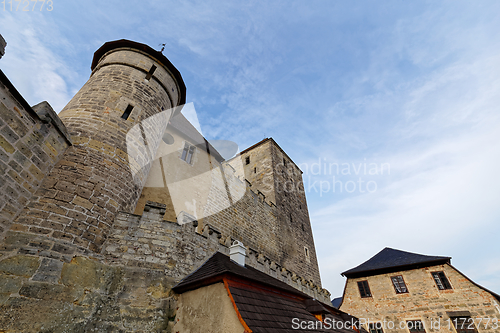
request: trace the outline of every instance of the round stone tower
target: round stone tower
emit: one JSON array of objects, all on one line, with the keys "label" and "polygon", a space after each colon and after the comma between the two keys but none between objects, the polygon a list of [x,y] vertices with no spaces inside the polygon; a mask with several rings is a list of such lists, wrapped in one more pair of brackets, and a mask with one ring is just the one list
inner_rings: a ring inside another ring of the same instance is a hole
[{"label": "round stone tower", "polygon": [[73,144],[50,172],[35,195],[32,201],[17,219],[17,223],[29,225],[29,233],[37,233],[64,240],[99,253],[118,211],[133,212],[149,170],[149,163],[154,157],[162,136],[173,110],[178,110],[185,102],[185,85],[179,72],[163,54],[143,44],[125,40],[107,42],[95,52],[91,68],[93,73],[86,83],[59,114],[71,137]]}]

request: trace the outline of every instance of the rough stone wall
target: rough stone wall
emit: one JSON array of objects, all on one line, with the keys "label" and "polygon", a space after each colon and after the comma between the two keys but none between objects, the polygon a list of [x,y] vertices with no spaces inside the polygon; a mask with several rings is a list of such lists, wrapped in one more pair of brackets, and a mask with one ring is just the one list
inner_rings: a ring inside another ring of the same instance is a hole
[{"label": "rough stone wall", "polygon": [[208,227],[201,234],[196,232],[197,223],[189,223],[180,225],[175,222],[163,221],[163,216],[165,212],[165,204],[148,203],[142,216],[122,212],[118,214],[108,240],[105,244],[102,252],[110,264],[162,270],[166,276],[173,278],[177,282],[197,268],[214,253],[219,251],[229,255],[229,249],[220,240],[220,233],[215,232]]},{"label": "rough stone wall", "polygon": [[[165,206],[149,202],[142,217],[124,212],[119,213],[109,238],[104,245],[102,254],[98,254],[69,242],[57,241],[44,236],[12,231],[8,231],[0,252],[0,331],[19,332],[171,332],[176,314],[178,296],[170,289],[184,277],[199,267],[217,250],[227,254],[231,238],[222,235],[206,224],[202,233],[196,232],[196,222],[181,225],[163,220]],[[302,277],[278,265],[263,254],[250,249],[247,258],[247,264],[264,272],[323,302],[329,302],[329,293]]]},{"label": "rough stone wall", "polygon": [[[212,226],[223,234],[242,242],[247,246],[259,252],[263,252],[274,261],[282,264],[281,242],[283,241],[282,236],[279,232],[274,207],[265,202],[263,197],[255,193],[244,183],[231,175],[232,171],[230,167],[222,167],[223,172],[214,172],[213,177],[218,179],[214,179],[213,183],[213,187],[207,203],[207,208],[217,207],[217,212],[211,214],[207,214],[203,220],[203,224]],[[225,185],[230,192],[234,192],[244,190],[244,194],[236,201],[229,200]],[[226,199],[222,202],[217,202],[224,199]],[[226,205],[227,200],[230,204]]]},{"label": "rough stone wall", "polygon": [[287,243],[291,243],[295,244],[283,250],[288,256],[285,261],[286,265],[299,274],[308,278],[320,286],[321,283],[314,242],[302,178],[302,172],[274,141],[272,141],[271,149],[271,153],[273,160],[273,165],[274,181],[278,221],[282,234],[287,235]]},{"label": "rough stone wall", "polygon": [[[296,169],[295,174],[286,178],[282,175],[274,176],[282,171],[275,161],[279,152],[274,150],[275,142],[270,140],[248,151],[250,155],[250,164],[246,165],[244,156],[235,158],[228,162],[221,163],[208,153],[203,142],[192,142],[176,130],[167,128],[173,142],[169,145],[162,142],[135,211],[140,214],[148,200],[162,203],[166,205],[164,220],[184,222],[183,213],[187,213],[194,219],[199,221],[200,232],[204,226],[209,225],[224,235],[240,241],[256,252],[261,252],[280,266],[289,269],[320,286],[320,281],[304,193],[289,189],[289,194],[276,191],[292,178],[295,184],[301,184],[300,170]],[[191,165],[180,159],[186,141],[197,146]],[[273,201],[268,199],[268,195],[280,200],[282,209],[277,209]],[[291,223],[286,219],[292,214],[294,219]],[[308,247],[309,257],[305,254],[304,247]],[[261,171],[255,175],[255,168]],[[280,199],[284,195],[289,197]],[[294,166],[292,161],[289,166]]]},{"label": "rough stone wall", "polygon": [[[19,214],[32,197],[36,190],[40,187],[46,176],[71,143],[64,134],[64,126],[36,113],[37,107],[32,108],[19,96],[14,96],[16,90],[12,87],[6,87],[9,83],[6,77],[1,74],[4,83],[0,82],[0,241],[4,232],[10,228],[12,222]],[[15,228],[27,229],[18,224]],[[43,106],[50,108],[46,102]]]},{"label": "rough stone wall", "polygon": [[[116,48],[103,56],[87,82],[60,113],[60,117],[68,129],[74,145],[67,150],[62,158],[45,178],[42,185],[26,208],[16,220],[16,225],[23,225],[24,231],[37,233],[76,244],[96,252],[100,251],[118,211],[133,211],[149,170],[149,162],[154,155],[169,118],[168,114],[161,112],[175,106],[179,99],[176,83],[167,71],[155,59],[137,50]],[[150,80],[145,79],[147,73],[154,63],[158,67]],[[129,105],[134,106],[127,120],[121,117]]]},{"label": "rough stone wall", "polygon": [[175,316],[177,295],[173,294],[171,289],[175,283],[174,279],[165,275],[164,271],[145,268],[109,265],[104,258],[74,244],[51,240],[43,236],[8,231],[4,244],[0,249],[0,332],[46,333],[103,332],[170,332]]},{"label": "rough stone wall", "polygon": [[[274,207],[274,220],[266,223],[273,223],[274,231],[279,239],[279,263],[312,281],[317,285],[321,284],[314,243],[308,212],[301,171],[295,164],[272,139],[266,139],[243,152],[240,156],[228,162],[234,166],[236,176],[247,179],[251,186],[252,191],[259,193],[264,197],[264,201],[268,202]],[[263,238],[261,242],[274,237],[274,235],[268,235],[267,239]]]},{"label": "rough stone wall", "polygon": [[[447,312],[462,311],[469,311],[476,324],[476,328],[480,332],[498,332],[500,328],[500,306],[498,301],[488,292],[474,284],[459,272],[449,265],[445,264],[412,270],[359,278],[349,278],[346,284],[343,301],[340,309],[359,318],[368,319],[372,322],[392,322],[396,323],[396,328],[384,330],[384,332],[405,332],[398,328],[399,323],[409,320],[421,320],[424,324],[427,332],[437,332],[450,333],[455,332],[453,328],[449,329]],[[445,290],[439,290],[431,274],[430,273],[443,270],[453,289]],[[402,275],[409,293],[396,294],[390,277]],[[356,282],[367,280],[373,297],[361,298],[358,287]],[[484,323],[477,325],[479,318],[490,318],[491,320],[486,330]],[[430,322],[436,323],[440,319],[441,325],[439,330],[435,324],[433,329]],[[499,325],[496,329],[492,322],[496,319]]]},{"label": "rough stone wall", "polygon": [[[228,255],[230,246],[235,239],[230,235],[221,232],[210,224],[202,226],[196,221],[180,225],[176,222],[162,220],[165,213],[165,205],[156,203],[148,202],[145,207],[145,211],[142,216],[122,212],[118,214],[112,231],[103,248],[102,254],[106,257],[108,264],[151,269],[159,269],[177,282],[199,267],[212,255],[218,251]],[[319,286],[299,274],[284,267],[268,256],[268,252],[260,252],[248,246],[246,264],[259,270],[323,302],[328,303],[330,294]]]},{"label": "rough stone wall", "polygon": [[275,182],[273,168],[273,157],[271,153],[272,140],[267,140],[262,143],[243,151],[240,155],[229,161],[229,163],[235,170],[236,175],[242,179],[247,179],[252,185],[255,190],[260,192],[265,196],[265,200],[270,204],[276,205],[276,195]]}]

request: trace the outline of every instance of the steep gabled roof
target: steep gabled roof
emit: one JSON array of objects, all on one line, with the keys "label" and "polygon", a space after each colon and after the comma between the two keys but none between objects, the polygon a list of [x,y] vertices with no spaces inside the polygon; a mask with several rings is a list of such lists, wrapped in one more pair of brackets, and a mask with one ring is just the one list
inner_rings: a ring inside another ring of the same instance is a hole
[{"label": "steep gabled roof", "polygon": [[423,255],[399,250],[386,247],[370,259],[358,266],[342,273],[342,275],[350,278],[368,276],[412,269],[434,265],[450,263],[451,257],[433,256]]},{"label": "steep gabled roof", "polygon": [[[266,333],[270,332],[281,333],[307,332],[312,333],[325,333],[329,332],[344,333],[355,333],[353,329],[330,327],[324,326],[314,315],[322,315],[325,323],[348,323],[357,322],[356,318],[326,304],[322,303],[286,284],[266,274],[248,266],[243,267],[232,261],[224,254],[217,252],[204,263],[201,267],[186,277],[172,289],[178,293],[182,293],[216,283],[223,282],[230,298],[241,322],[253,333]],[[309,327],[294,328],[295,323],[315,324],[314,328]],[[360,332],[367,332],[361,328]]]}]

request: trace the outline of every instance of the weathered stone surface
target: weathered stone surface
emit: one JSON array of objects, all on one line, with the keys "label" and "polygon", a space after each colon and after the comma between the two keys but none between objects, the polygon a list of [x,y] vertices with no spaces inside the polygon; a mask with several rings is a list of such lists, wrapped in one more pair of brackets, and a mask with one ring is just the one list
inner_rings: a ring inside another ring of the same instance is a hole
[{"label": "weathered stone surface", "polygon": [[18,292],[22,285],[22,279],[20,279],[14,276],[12,276],[1,274],[0,277],[0,294],[5,294],[9,295],[9,294]]},{"label": "weathered stone surface", "polygon": [[[476,285],[449,264],[439,265],[365,277],[349,278],[346,284],[343,301],[340,309],[357,317],[374,322],[390,322],[395,323],[396,328],[391,330],[384,330],[384,332],[396,332],[399,323],[404,323],[408,320],[421,320],[425,327],[427,332],[437,332],[450,333],[455,332],[449,319],[449,312],[459,312],[470,315],[475,321],[474,325],[479,332],[498,332],[498,329],[489,324],[485,326],[484,322],[500,322],[500,312],[498,308],[498,301],[492,294]],[[440,271],[444,273],[453,289],[439,290],[431,272]],[[397,293],[390,277],[402,275],[408,292],[404,293]],[[357,281],[368,281],[372,297],[361,298]],[[441,325],[437,326],[439,320]]]},{"label": "weathered stone surface", "polygon": [[[27,203],[39,187],[43,178],[47,176],[48,172],[56,163],[70,143],[61,131],[65,126],[61,123],[56,126],[46,122],[24,103],[19,102],[8,87],[0,82],[0,154],[1,158],[0,165],[0,175],[2,179],[0,183],[0,240],[3,236],[3,232],[9,229],[14,218],[19,215]],[[49,151],[45,149],[50,142],[54,148]],[[50,108],[47,103],[43,102],[45,106]],[[7,201],[10,205],[4,205]]]},{"label": "weathered stone surface", "polygon": [[0,261],[0,273],[25,277],[30,278],[35,272],[39,266],[39,258],[35,257],[25,256],[15,256],[13,257],[7,258]]}]

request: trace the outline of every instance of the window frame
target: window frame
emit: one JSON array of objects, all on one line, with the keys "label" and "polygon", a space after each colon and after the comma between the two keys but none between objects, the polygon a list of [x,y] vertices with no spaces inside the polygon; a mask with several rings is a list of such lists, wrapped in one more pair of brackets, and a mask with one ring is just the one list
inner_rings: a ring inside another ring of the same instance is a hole
[{"label": "window frame", "polygon": [[444,273],[444,271],[434,271],[436,272],[431,272],[431,275],[439,291],[440,290],[449,290],[453,289],[453,288],[447,277]]},{"label": "window frame", "polygon": [[[419,319],[415,319],[411,320],[406,320],[406,326],[409,332],[412,333],[426,332],[424,323]],[[422,330],[415,330],[415,324],[416,322],[420,322]],[[414,323],[411,330],[408,324],[410,322]]]},{"label": "window frame", "polygon": [[[368,280],[364,280],[360,281],[357,281],[357,284],[358,288],[361,298],[371,298],[372,296],[372,294],[369,285]],[[366,286],[363,284],[366,283]],[[367,293],[365,292],[368,291]]]},{"label": "window frame", "polygon": [[[406,284],[402,275],[396,275],[390,277],[392,283],[395,290],[396,294],[402,294],[409,293],[408,288]],[[401,281],[399,281],[395,282],[394,279],[396,278],[400,278]],[[396,287],[396,282],[399,285],[397,286]],[[398,289],[398,288],[402,290],[401,291],[399,290]],[[401,282],[402,284],[402,289],[401,286]],[[404,287],[404,291],[402,291],[403,289]]]},{"label": "window frame", "polygon": [[[469,315],[470,316],[449,316],[449,318],[455,331],[458,333],[479,333],[475,324],[475,320]],[[458,323],[457,319],[463,319],[461,326],[462,327],[465,325],[466,327],[470,327],[472,325],[471,329],[468,328],[457,328]],[[471,319],[472,323],[465,324]]]},{"label": "window frame", "polygon": [[196,146],[186,141],[182,152],[181,155],[180,159],[184,161],[190,165],[192,165],[194,155],[195,155],[196,150]]}]

